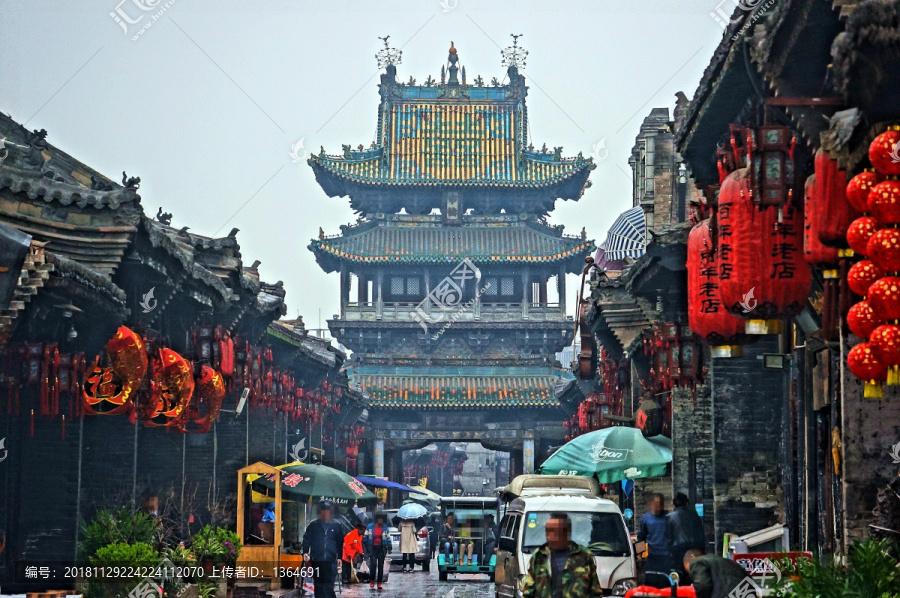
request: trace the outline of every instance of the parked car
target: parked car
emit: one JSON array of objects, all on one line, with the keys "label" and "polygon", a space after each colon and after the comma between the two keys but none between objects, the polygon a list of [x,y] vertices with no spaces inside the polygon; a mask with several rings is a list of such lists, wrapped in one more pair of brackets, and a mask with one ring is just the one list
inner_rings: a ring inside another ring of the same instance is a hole
[{"label": "parked car", "polygon": [[541,477],[530,485],[527,480],[514,480],[500,495],[509,501],[506,513],[500,523],[500,538],[496,561],[495,581],[497,598],[516,598],[520,593],[533,551],[546,542],[545,525],[552,512],[566,512],[572,521],[572,540],[588,548],[593,554],[601,586],[606,594],[621,596],[637,585],[634,548],[621,512],[614,502],[597,497],[599,486],[593,478],[573,478],[552,480],[563,476],[520,476],[521,478]]}]

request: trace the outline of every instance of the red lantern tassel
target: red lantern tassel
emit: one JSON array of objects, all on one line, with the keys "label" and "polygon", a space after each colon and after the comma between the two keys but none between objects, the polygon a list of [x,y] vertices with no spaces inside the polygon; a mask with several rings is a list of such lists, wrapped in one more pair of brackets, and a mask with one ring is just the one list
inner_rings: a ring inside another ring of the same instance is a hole
[{"label": "red lantern tassel", "polygon": [[62,415],[62,421],[61,436],[62,440],[65,440],[66,426],[65,415]]},{"label": "red lantern tassel", "polygon": [[883,398],[883,386],[881,382],[872,380],[874,381],[866,381],[864,389],[864,398]]},{"label": "red lantern tassel", "polygon": [[35,430],[34,425],[34,409],[31,410],[30,421],[30,437],[34,437]]}]

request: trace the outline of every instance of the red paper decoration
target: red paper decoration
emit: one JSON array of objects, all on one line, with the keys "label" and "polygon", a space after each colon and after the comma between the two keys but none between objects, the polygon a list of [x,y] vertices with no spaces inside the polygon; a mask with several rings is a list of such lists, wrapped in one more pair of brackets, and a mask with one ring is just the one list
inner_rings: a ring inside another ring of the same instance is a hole
[{"label": "red paper decoration", "polygon": [[[824,210],[822,203],[822,195],[816,182],[818,176],[814,174],[808,177],[804,189],[804,224],[803,247],[804,260],[811,265],[832,265],[838,260],[839,252],[835,248],[826,246],[820,239],[820,220],[815,217]],[[842,239],[846,244],[846,228]]]},{"label": "red paper decoration", "polygon": [[858,174],[851,179],[847,185],[845,194],[847,200],[853,208],[860,212],[868,212],[869,209],[868,204],[869,193],[874,186],[883,180],[884,176],[872,171],[865,171]]},{"label": "red paper decoration", "polygon": [[872,235],[877,231],[879,226],[877,221],[872,216],[862,216],[851,223],[847,232],[847,240],[850,247],[855,253],[865,256],[868,242]]},{"label": "red paper decoration", "polygon": [[868,301],[861,301],[850,308],[847,317],[847,323],[851,332],[860,338],[867,339],[876,328],[884,324],[885,320],[878,315],[871,306]]},{"label": "red paper decoration", "polygon": [[730,314],[724,307],[719,296],[718,274],[714,251],[709,230],[710,220],[704,220],[693,228],[689,235],[687,247],[687,270],[688,320],[691,331],[712,345],[722,345],[734,343],[740,339],[745,327],[744,321]]},{"label": "red paper decoration", "polygon": [[849,351],[847,359],[848,367],[853,375],[866,382],[864,397],[877,397],[882,396],[881,384],[887,377],[887,366],[878,360],[872,350],[869,343],[864,342],[855,346]]},{"label": "red paper decoration", "polygon": [[873,187],[869,194],[868,201],[869,212],[882,224],[900,224],[900,182],[893,180],[887,180],[879,183]]},{"label": "red paper decoration", "polygon": [[848,200],[846,195],[847,183],[846,172],[839,168],[837,162],[831,159],[829,153],[819,149],[815,157],[815,170],[812,202],[814,208],[807,218],[812,235],[816,236],[818,241],[830,247],[846,247],[846,233],[850,223],[860,215],[861,210],[856,209]]},{"label": "red paper decoration", "polygon": [[900,326],[889,324],[885,324],[874,329],[869,338],[869,344],[874,354],[878,360],[888,366],[895,366],[900,365]]},{"label": "red paper decoration", "polygon": [[144,413],[145,424],[149,426],[165,426],[174,425],[182,412],[189,404],[194,388],[194,381],[191,364],[186,359],[176,352],[168,348],[161,348],[159,352],[158,360],[154,360],[154,375],[151,381],[151,391],[150,410]]},{"label": "red paper decoration", "polygon": [[886,272],[896,272],[900,271],[900,229],[890,228],[886,228],[878,231],[872,236],[867,244],[867,252],[866,254],[873,263]]},{"label": "red paper decoration", "polygon": [[719,196],[716,247],[721,300],[726,309],[737,316],[747,318],[766,318],[789,317],[800,313],[807,301],[811,282],[811,270],[803,258],[802,245],[802,211],[789,203],[781,207],[758,207],[752,203],[747,169],[741,169],[729,175],[722,185]]},{"label": "red paper decoration", "polygon": [[892,276],[887,276],[874,282],[869,289],[868,294],[868,301],[871,306],[877,315],[884,320],[895,320],[900,319],[900,277]]},{"label": "red paper decoration", "polygon": [[848,285],[852,291],[858,295],[865,297],[867,295],[869,287],[879,278],[885,275],[884,271],[869,260],[861,260],[853,265],[848,272],[847,279]]},{"label": "red paper decoration", "polygon": [[896,130],[888,130],[876,137],[870,145],[868,152],[869,158],[873,166],[881,173],[888,175],[900,175],[900,131]]}]

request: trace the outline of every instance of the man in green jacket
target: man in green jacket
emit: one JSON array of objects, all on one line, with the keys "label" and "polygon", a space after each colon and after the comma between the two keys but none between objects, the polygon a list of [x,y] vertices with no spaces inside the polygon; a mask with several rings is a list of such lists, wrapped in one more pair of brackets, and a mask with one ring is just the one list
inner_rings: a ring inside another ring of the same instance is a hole
[{"label": "man in green jacket", "polygon": [[545,526],[546,543],[539,547],[532,556],[522,592],[523,598],[584,598],[603,596],[594,559],[589,550],[571,541],[571,522],[566,513],[552,513]]}]

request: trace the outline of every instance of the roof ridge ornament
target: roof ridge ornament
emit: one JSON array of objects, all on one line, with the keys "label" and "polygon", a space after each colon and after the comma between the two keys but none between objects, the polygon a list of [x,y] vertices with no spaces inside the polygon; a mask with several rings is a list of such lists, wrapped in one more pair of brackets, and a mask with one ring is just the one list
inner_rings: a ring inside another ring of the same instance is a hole
[{"label": "roof ridge ornament", "polygon": [[525,68],[525,61],[529,52],[523,48],[518,46],[518,38],[522,37],[525,34],[509,34],[513,39],[513,45],[509,46],[501,51],[502,59],[502,66],[510,68]]},{"label": "roof ridge ornament", "polygon": [[384,47],[376,53],[376,59],[379,68],[384,68],[387,70],[396,72],[396,65],[400,64],[402,60],[402,50],[390,47],[388,42],[390,35],[382,37],[377,37],[384,42]]}]

